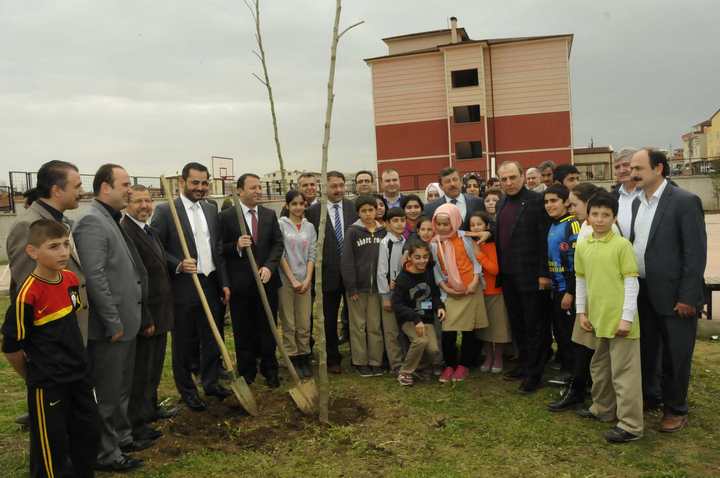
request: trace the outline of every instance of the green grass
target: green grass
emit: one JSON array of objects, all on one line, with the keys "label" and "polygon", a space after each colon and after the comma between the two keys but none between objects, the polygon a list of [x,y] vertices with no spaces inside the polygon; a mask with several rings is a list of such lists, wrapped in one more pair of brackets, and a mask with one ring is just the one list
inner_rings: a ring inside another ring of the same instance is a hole
[{"label": "green grass", "polygon": [[[145,477],[246,476],[280,477],[313,476],[376,477],[433,477],[503,476],[542,477],[720,477],[720,432],[718,428],[720,385],[720,342],[697,342],[690,395],[691,426],[677,435],[658,434],[659,416],[647,416],[645,438],[625,446],[608,446],[600,436],[609,425],[580,420],[571,413],[549,414],[544,407],[559,391],[549,387],[528,398],[515,393],[516,383],[506,382],[495,376],[474,375],[466,382],[453,387],[428,382],[402,389],[391,377],[362,379],[351,373],[331,377],[332,398],[363,407],[368,417],[352,416],[349,423],[325,427],[299,414],[284,391],[271,391],[261,385],[253,385],[261,406],[261,417],[224,416],[217,402],[210,401],[217,414],[184,414],[174,423],[161,423],[165,435],[152,450],[139,454],[146,459],[146,466],[132,476]],[[23,385],[4,361],[0,365],[0,468],[2,476],[27,476],[27,436],[12,420],[25,409],[25,394]],[[168,359],[161,389],[161,397],[176,397]],[[181,420],[193,420],[190,437],[181,434]]]}]

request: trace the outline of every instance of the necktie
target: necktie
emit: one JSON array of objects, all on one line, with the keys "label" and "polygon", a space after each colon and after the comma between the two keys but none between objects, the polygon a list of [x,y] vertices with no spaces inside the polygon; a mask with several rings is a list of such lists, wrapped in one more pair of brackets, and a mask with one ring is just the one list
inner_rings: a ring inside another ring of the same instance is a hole
[{"label": "necktie", "polygon": [[203,233],[202,224],[203,224],[200,217],[201,212],[200,204],[196,202],[192,205],[193,215],[193,219],[194,229],[193,233],[197,250],[198,258],[197,269],[198,267],[198,273],[207,274],[207,268],[209,265],[210,250],[208,241]]},{"label": "necktie", "polygon": [[342,255],[343,245],[343,231],[338,204],[333,204],[334,212],[334,230],[337,243],[337,247],[338,255]]},{"label": "necktie", "polygon": [[149,226],[149,225],[146,224],[144,227],[144,230],[147,235],[151,237],[153,236],[152,232]]},{"label": "necktie", "polygon": [[249,212],[251,216],[251,221],[252,233],[251,235],[254,243],[257,243],[258,237],[258,224],[257,217],[255,209],[250,209]]},{"label": "necktie", "polygon": [[454,205],[457,205],[458,201],[458,200],[454,198],[453,200],[452,198],[450,202]]}]

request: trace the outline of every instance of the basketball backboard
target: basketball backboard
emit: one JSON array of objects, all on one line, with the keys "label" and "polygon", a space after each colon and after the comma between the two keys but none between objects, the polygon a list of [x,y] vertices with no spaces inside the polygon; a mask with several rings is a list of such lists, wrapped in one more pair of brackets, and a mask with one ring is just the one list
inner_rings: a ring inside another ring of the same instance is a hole
[{"label": "basketball backboard", "polygon": [[211,159],[212,169],[211,173],[213,178],[218,179],[234,179],[234,159],[232,158],[216,156],[212,156]]}]

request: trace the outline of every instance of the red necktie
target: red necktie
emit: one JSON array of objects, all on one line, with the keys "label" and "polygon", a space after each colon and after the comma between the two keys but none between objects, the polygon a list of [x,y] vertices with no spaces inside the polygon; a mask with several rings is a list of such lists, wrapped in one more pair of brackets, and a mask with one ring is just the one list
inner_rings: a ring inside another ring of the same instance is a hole
[{"label": "red necktie", "polygon": [[257,243],[258,235],[258,223],[257,219],[256,212],[254,209],[250,209],[249,212],[251,214],[251,218],[252,236],[254,242]]}]

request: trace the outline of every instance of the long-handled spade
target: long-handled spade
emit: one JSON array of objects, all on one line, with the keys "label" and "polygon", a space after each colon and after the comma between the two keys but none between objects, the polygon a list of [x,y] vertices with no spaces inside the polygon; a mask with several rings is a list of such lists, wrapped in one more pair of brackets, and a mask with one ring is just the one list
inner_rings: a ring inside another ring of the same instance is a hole
[{"label": "long-handled spade", "polygon": [[[269,326],[274,336],[277,346],[280,351],[289,372],[295,384],[289,391],[292,398],[298,407],[304,414],[311,415],[315,413],[317,402],[318,404],[318,392],[313,379],[303,382],[300,378],[285,349],[275,323],[263,283],[260,277],[256,261],[251,247],[247,247],[243,250],[248,257],[256,282],[258,290]],[[242,214],[242,210],[237,196],[237,192],[234,190],[232,197],[241,231],[241,235],[248,235],[247,228]]]},{"label": "long-handled spade", "polygon": [[[252,392],[243,377],[237,375],[229,354],[222,337],[219,332],[200,282],[197,273],[193,273],[192,278],[206,316],[208,323],[219,348],[222,354],[224,364],[227,371],[230,375],[230,386],[239,403],[251,415],[258,416],[258,407]],[[187,260],[191,258],[187,244],[174,202],[172,192],[164,176],[160,177],[162,185],[165,192],[184,256]]]}]

